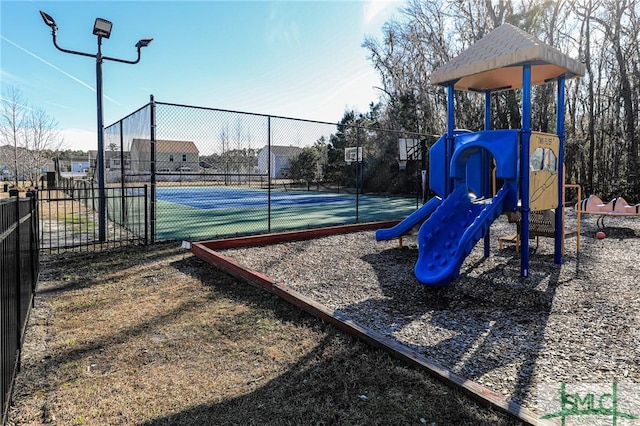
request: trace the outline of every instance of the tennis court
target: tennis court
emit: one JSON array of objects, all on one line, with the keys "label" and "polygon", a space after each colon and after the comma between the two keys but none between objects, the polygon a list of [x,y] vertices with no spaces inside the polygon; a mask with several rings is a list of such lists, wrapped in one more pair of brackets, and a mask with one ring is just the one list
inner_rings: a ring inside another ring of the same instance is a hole
[{"label": "tennis court", "polygon": [[406,198],[371,195],[306,191],[265,190],[236,187],[182,187],[157,187],[156,192],[156,240],[198,240],[306,228],[398,219],[404,218],[416,209],[416,198]]}]

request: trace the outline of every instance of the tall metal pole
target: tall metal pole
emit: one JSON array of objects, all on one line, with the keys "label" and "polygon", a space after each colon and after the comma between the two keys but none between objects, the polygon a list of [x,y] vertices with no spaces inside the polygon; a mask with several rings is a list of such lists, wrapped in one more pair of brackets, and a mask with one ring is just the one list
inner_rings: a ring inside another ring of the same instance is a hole
[{"label": "tall metal pole", "polygon": [[111,23],[98,17],[92,33],[97,36],[97,41],[98,49],[97,54],[92,54],[64,48],[60,47],[57,42],[57,26],[53,18],[41,10],[40,14],[45,24],[51,28],[52,32],[52,40],[55,47],[62,52],[88,57],[96,58],[96,83],[97,113],[97,141],[98,141],[96,162],[98,190],[98,215],[99,241],[102,242],[106,241],[106,188],[105,175],[104,152],[103,98],[102,87],[102,64],[104,60],[108,60],[123,63],[132,64],[136,64],[140,61],[141,55],[141,48],[148,46],[154,39],[142,39],[137,42],[135,46],[137,50],[137,58],[134,60],[128,60],[105,56],[102,55],[101,48],[102,40],[103,36],[109,39],[111,28]]},{"label": "tall metal pole", "polygon": [[445,148],[445,192],[443,195],[444,198],[448,197],[451,192],[453,192],[452,181],[450,174],[450,162],[452,157],[454,145],[455,114],[454,82],[452,82],[447,87],[447,134]]},{"label": "tall metal pole", "polygon": [[100,243],[106,241],[106,189],[104,159],[103,100],[102,87],[102,67],[103,59],[101,49],[102,37],[98,35],[97,40],[98,50],[96,56],[96,83],[97,105],[97,163],[96,167],[98,176],[98,217],[99,239]]},{"label": "tall metal pole", "polygon": [[155,244],[156,232],[156,191],[157,187],[156,166],[156,105],[154,95],[150,95],[150,148],[150,180],[150,240],[151,244]]},{"label": "tall metal pole", "polygon": [[[483,150],[482,157],[482,169],[486,172],[484,176],[481,177],[483,181],[481,186],[483,194],[482,195],[486,197],[491,192],[490,188],[492,187],[491,182],[492,177],[490,172],[491,168],[491,159],[489,153]],[[491,114],[491,90],[485,91],[484,112],[484,130],[487,131],[491,130],[491,123],[492,119]],[[488,258],[490,254],[490,228],[488,228],[484,240],[484,257]]]},{"label": "tall metal pole", "polygon": [[356,127],[356,163],[355,172],[356,176],[355,177],[356,194],[355,217],[355,223],[358,223],[359,219],[359,154],[359,127]]},{"label": "tall metal pole", "polygon": [[564,173],[564,153],[565,131],[565,120],[564,116],[565,112],[565,79],[564,75],[559,78],[557,83],[556,130],[559,140],[559,150],[557,167],[558,177],[558,206],[555,212],[555,234],[554,247],[555,251],[554,256],[554,264],[562,264],[564,232],[564,182],[565,178]]},{"label": "tall metal pole", "polygon": [[523,65],[522,106],[521,152],[520,188],[521,208],[521,246],[520,250],[521,256],[521,277],[528,277],[529,273],[529,229],[530,193],[529,189],[530,181],[529,177],[530,171],[529,159],[530,153],[531,123],[531,64],[528,63]]},{"label": "tall metal pole", "polygon": [[272,168],[271,149],[272,144],[271,135],[271,116],[267,116],[267,121],[267,176],[268,174],[267,181],[267,232],[271,232],[271,181]]},{"label": "tall metal pole", "polygon": [[427,201],[427,166],[426,161],[427,155],[426,140],[424,137],[420,139],[421,169],[422,204],[425,204]]},{"label": "tall metal pole", "polygon": [[121,183],[120,187],[121,193],[121,224],[126,227],[128,227],[128,212],[126,192],[126,176],[125,172],[124,143],[124,139],[123,120],[120,120],[119,125],[120,158],[120,165],[121,163],[120,172],[121,170],[120,177]]}]

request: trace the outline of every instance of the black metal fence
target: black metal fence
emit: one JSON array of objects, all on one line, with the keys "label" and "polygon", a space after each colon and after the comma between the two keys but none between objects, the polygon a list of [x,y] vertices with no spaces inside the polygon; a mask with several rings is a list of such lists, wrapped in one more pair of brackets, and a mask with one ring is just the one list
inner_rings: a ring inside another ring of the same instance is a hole
[{"label": "black metal fence", "polygon": [[32,191],[27,198],[19,198],[16,194],[8,199],[0,199],[0,340],[1,424],[5,424],[8,411],[14,378],[20,367],[20,353],[26,324],[39,274],[39,258],[38,221],[36,193]]},{"label": "black metal fence", "polygon": [[98,190],[94,181],[84,180],[61,179],[57,188],[44,188],[39,191],[39,214],[41,219],[40,234],[40,248],[45,251],[56,252],[72,249],[78,251],[107,248],[135,244],[147,244],[149,232],[149,192],[148,185],[122,187],[109,187],[105,189],[106,231],[102,241],[99,234],[98,205]]},{"label": "black metal fence", "polygon": [[150,103],[105,129],[105,177],[108,187],[119,188],[122,194],[131,185],[149,184],[149,241],[214,238],[235,235],[264,233],[272,231],[404,218],[416,208],[421,195],[418,161],[400,170],[398,163],[398,138],[423,139],[425,135],[353,125],[331,123],[192,106],[155,102],[152,97]]}]

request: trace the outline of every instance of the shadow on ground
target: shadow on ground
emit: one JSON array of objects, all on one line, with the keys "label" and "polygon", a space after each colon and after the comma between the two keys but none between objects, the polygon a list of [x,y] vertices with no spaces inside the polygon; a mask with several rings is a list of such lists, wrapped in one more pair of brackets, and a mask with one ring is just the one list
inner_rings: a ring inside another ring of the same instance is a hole
[{"label": "shadow on ground", "polygon": [[[374,268],[385,298],[371,299],[339,309],[355,321],[394,339],[444,366],[465,377],[485,383],[505,381],[512,394],[505,399],[521,404],[525,396],[535,397],[535,390],[531,379],[537,358],[543,347],[543,339],[560,276],[560,266],[553,264],[553,255],[536,255],[531,257],[529,278],[524,279],[519,276],[520,260],[513,250],[499,250],[488,258],[469,259],[462,267],[459,278],[448,286],[437,288],[419,285],[414,277],[412,284],[399,284],[389,273],[388,264],[405,264],[412,275],[418,249],[406,247],[400,250],[392,249],[362,258]],[[511,376],[505,376],[504,371],[511,371]],[[513,365],[517,365],[517,371],[513,372]],[[415,330],[423,330],[421,335]],[[502,369],[498,374],[491,373]]]},{"label": "shadow on ground", "polygon": [[175,263],[175,267],[198,278],[206,286],[231,299],[263,309],[273,310],[282,321],[303,322],[325,336],[316,347],[277,377],[241,396],[225,400],[223,395],[211,395],[212,402],[144,423],[144,425],[191,424],[296,425],[302,424],[333,425],[417,424],[496,425],[519,424],[517,421],[478,406],[460,394],[429,377],[425,373],[407,367],[380,350],[373,349],[327,325],[261,289],[257,289],[232,278],[213,267],[203,268],[200,259],[191,258]]}]

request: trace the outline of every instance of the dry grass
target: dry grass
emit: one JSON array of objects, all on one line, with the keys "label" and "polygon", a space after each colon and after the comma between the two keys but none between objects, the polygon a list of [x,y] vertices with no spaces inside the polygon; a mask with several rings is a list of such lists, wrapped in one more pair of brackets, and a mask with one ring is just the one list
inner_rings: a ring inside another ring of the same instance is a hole
[{"label": "dry grass", "polygon": [[[42,220],[50,221],[51,220],[64,221],[66,212],[79,212],[84,206],[77,200],[73,200],[67,196],[68,195],[61,191],[50,191],[39,195],[40,206],[39,213]],[[46,194],[51,199],[61,200],[60,201],[50,202],[48,198],[44,198],[42,194]]]},{"label": "dry grass", "polygon": [[9,425],[113,425],[216,424],[268,425],[379,424],[390,425],[515,424],[512,420],[478,405],[421,372],[408,367],[379,350],[368,347],[268,293],[238,282],[172,243],[142,248],[127,248],[109,252],[56,255],[43,259],[41,279],[23,353],[23,368],[17,379],[14,405],[10,414]]}]

